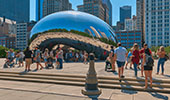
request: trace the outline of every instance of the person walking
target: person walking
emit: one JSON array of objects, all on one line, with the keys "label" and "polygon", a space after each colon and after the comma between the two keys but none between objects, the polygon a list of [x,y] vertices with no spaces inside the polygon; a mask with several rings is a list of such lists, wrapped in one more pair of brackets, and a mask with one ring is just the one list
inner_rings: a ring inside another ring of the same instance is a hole
[{"label": "person walking", "polygon": [[36,70],[39,70],[39,65],[41,67],[40,70],[44,69],[43,68],[43,67],[40,62],[41,62],[41,60],[40,53],[41,53],[39,49],[38,48],[38,47],[35,48],[36,52],[35,50],[35,56],[34,60],[36,61],[37,66]]},{"label": "person walking", "polygon": [[122,78],[126,77],[123,75],[124,67],[127,55],[127,51],[126,48],[122,47],[120,42],[119,44],[118,42],[118,46],[115,50],[114,58],[115,58],[117,62],[118,70],[119,81],[121,82],[121,78]]},{"label": "person walking", "polygon": [[62,69],[63,67],[63,51],[60,47],[58,52],[58,54],[57,52],[58,57],[57,61],[59,62],[59,67],[60,65],[59,69]]},{"label": "person walking", "polygon": [[110,57],[110,62],[112,66],[112,72],[116,72],[115,69],[115,65],[114,52],[114,47],[112,45],[111,48],[110,52],[112,55]]},{"label": "person walking", "polygon": [[28,46],[26,49],[26,51],[24,51],[25,59],[25,64],[26,62],[25,67],[25,71],[31,71],[30,66],[32,63],[32,52],[29,48]]},{"label": "person walking", "polygon": [[129,69],[127,67],[130,62],[130,69],[132,69],[132,56],[133,48],[131,48],[129,52],[127,57],[127,61],[125,67],[125,69]]},{"label": "person walking", "polygon": [[139,51],[139,47],[137,43],[136,42],[133,46],[132,60],[133,66],[134,64],[135,77],[137,77],[137,69],[138,71],[137,66],[139,65],[140,55]]},{"label": "person walking", "polygon": [[152,89],[152,75],[153,65],[154,61],[150,52],[150,50],[148,47],[146,50],[145,48],[145,53],[143,53],[143,63],[142,63],[144,66],[145,80],[145,89],[149,88],[148,87],[148,77],[150,80],[150,86]]},{"label": "person walking", "polygon": [[162,46],[158,49],[157,54],[159,57],[157,68],[157,73],[156,73],[158,76],[159,72],[160,66],[161,64],[162,71],[162,75],[164,75],[164,69],[165,57],[166,53],[164,47],[165,46]]},{"label": "person walking", "polygon": [[22,68],[24,66],[23,59],[24,61],[24,56],[25,56],[23,52],[21,50],[19,53],[19,66],[20,68],[22,64]]},{"label": "person walking", "polygon": [[46,47],[44,54],[43,52],[43,58],[45,63],[45,67],[47,67],[47,59],[49,56],[49,51]]},{"label": "person walking", "polygon": [[[142,64],[143,60],[143,56],[145,52],[145,49],[149,48],[148,47],[146,43],[144,43],[143,47],[140,51],[141,64],[141,77],[143,77],[144,69],[144,65]],[[149,51],[152,56],[152,53],[150,49],[149,50]]]}]

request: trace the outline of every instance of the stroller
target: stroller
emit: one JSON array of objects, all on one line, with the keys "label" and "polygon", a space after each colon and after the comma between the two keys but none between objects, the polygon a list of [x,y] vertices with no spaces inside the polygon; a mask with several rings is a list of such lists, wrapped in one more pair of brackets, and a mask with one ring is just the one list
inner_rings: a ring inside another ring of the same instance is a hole
[{"label": "stroller", "polygon": [[10,68],[15,67],[15,64],[13,60],[15,59],[12,57],[11,58],[7,58],[5,61],[5,65],[4,63],[3,68],[8,68],[9,65]]},{"label": "stroller", "polygon": [[105,63],[106,63],[105,67],[105,71],[109,71],[107,70],[112,68],[112,63],[111,65],[110,61],[106,60]]},{"label": "stroller", "polygon": [[47,66],[46,67],[47,69],[52,68],[54,68],[53,63],[53,58],[52,57],[48,57],[47,62]]}]

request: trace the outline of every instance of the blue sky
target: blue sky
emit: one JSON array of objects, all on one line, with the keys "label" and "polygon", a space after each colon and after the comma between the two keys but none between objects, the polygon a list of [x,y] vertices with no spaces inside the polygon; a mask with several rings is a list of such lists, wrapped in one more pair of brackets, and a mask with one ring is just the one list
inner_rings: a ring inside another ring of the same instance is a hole
[{"label": "blue sky", "polygon": [[[132,6],[132,15],[136,15],[136,0],[110,0],[112,4],[113,14],[113,25],[116,25],[116,22],[119,21],[119,9],[121,6],[128,5]],[[31,16],[30,14],[31,20],[33,20],[35,19],[35,0],[31,0],[31,12],[30,10]],[[71,4],[72,2],[73,9],[77,10],[77,5],[79,5],[83,4],[83,0],[70,0]]]}]

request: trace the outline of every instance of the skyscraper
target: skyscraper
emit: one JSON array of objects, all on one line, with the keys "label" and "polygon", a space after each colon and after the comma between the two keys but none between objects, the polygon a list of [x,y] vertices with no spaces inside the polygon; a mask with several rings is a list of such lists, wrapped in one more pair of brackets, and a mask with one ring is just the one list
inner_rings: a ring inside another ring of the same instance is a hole
[{"label": "skyscraper", "polygon": [[120,7],[120,23],[124,23],[126,18],[130,18],[131,20],[131,6],[122,6],[124,7]]},{"label": "skyscraper", "polygon": [[162,46],[160,45],[166,46],[170,46],[170,1],[168,0],[144,0],[146,1],[145,4],[145,35],[146,43],[147,43],[149,47],[156,46]]},{"label": "skyscraper", "polygon": [[45,0],[36,0],[36,21],[39,21],[43,16],[43,1]]},{"label": "skyscraper", "polygon": [[8,19],[16,21],[17,23],[20,22],[29,22],[30,18],[30,0],[0,0],[0,17],[3,17],[4,16]]},{"label": "skyscraper", "polygon": [[136,6],[137,21],[137,29],[141,30],[142,34],[142,43],[144,43],[145,39],[145,35],[144,37],[145,33],[145,5],[144,1],[146,0],[136,0],[136,4],[137,8]]},{"label": "skyscraper", "polygon": [[111,0],[102,0],[102,3],[106,5],[108,7],[109,13],[109,25],[113,26],[112,25],[112,5],[110,1]]},{"label": "skyscraper", "polygon": [[43,3],[43,17],[44,17],[55,12],[63,11],[68,10],[72,10],[72,6],[70,2],[69,4],[69,0],[44,0]]},{"label": "skyscraper", "polygon": [[83,5],[81,5],[77,6],[79,12],[80,11],[81,11],[92,14],[93,15],[98,17],[106,22],[111,25],[112,25],[112,6],[110,0],[83,0]]}]

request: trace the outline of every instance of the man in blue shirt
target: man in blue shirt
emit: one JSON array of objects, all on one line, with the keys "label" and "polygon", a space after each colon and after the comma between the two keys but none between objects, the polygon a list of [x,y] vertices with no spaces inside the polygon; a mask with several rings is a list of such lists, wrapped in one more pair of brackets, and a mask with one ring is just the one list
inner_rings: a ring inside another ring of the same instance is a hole
[{"label": "man in blue shirt", "polygon": [[127,55],[128,55],[126,48],[122,47],[120,42],[119,44],[118,42],[118,46],[115,50],[115,56],[114,56],[117,62],[118,70],[119,80],[121,83],[121,78],[124,78],[123,74],[124,68],[125,63]]}]

